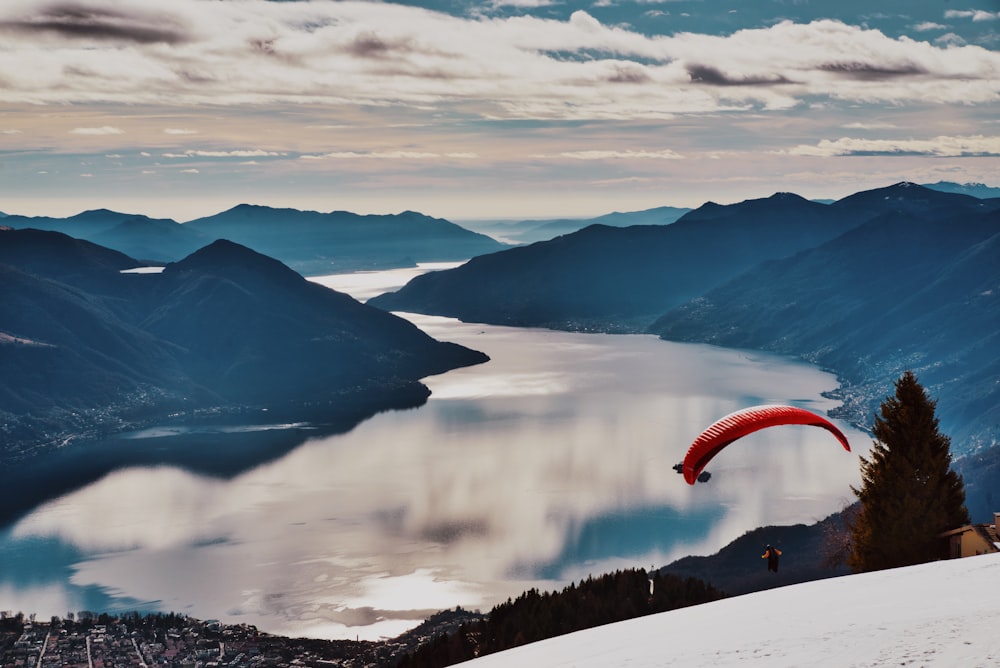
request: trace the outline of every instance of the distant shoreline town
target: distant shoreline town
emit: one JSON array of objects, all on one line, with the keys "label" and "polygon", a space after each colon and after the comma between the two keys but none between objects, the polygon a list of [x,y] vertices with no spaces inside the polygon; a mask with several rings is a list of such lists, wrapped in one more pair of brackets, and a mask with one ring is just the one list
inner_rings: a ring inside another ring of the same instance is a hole
[{"label": "distant shoreline town", "polygon": [[174,613],[129,613],[114,615],[85,612],[67,615],[67,620],[55,616],[48,621],[36,621],[33,615],[0,613],[0,665],[33,668],[47,666],[98,668],[117,666],[147,668],[151,666],[225,666],[246,668],[260,666],[342,666],[354,668],[391,665],[429,639],[462,623],[479,619],[481,614],[458,609],[438,613],[418,628],[393,640],[379,641],[325,640],[278,636],[261,632],[254,626],[246,624],[224,624],[216,620],[201,620]]}]

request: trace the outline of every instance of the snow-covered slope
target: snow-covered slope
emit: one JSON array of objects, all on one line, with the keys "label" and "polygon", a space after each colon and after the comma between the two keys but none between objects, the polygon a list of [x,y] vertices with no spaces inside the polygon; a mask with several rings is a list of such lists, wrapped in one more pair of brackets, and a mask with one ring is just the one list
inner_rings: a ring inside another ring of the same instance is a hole
[{"label": "snow-covered slope", "polygon": [[873,573],[847,576],[780,588],[582,631],[477,659],[466,666],[481,668],[492,666],[645,668],[667,666],[766,667],[852,667],[885,666],[991,667],[1000,665],[1000,553]]}]

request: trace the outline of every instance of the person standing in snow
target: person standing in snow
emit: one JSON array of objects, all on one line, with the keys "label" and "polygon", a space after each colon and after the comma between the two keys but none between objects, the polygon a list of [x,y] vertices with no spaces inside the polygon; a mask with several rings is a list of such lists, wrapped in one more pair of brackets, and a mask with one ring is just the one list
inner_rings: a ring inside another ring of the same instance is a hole
[{"label": "person standing in snow", "polygon": [[762,556],[763,559],[767,559],[767,566],[769,571],[776,573],[778,572],[779,560],[780,555],[782,554],[780,550],[767,544],[765,552]]}]

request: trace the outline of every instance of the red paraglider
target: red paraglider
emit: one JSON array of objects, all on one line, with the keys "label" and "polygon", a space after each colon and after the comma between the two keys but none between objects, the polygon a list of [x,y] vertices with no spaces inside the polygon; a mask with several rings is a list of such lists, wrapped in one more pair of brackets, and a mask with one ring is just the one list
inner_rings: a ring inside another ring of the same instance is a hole
[{"label": "red paraglider", "polygon": [[683,474],[686,482],[693,486],[710,460],[724,448],[737,439],[764,428],[782,425],[807,425],[821,427],[831,432],[840,442],[846,451],[851,452],[850,444],[844,434],[828,420],[805,409],[783,405],[765,405],[743,409],[730,414],[715,422],[701,433],[690,446],[683,462]]}]

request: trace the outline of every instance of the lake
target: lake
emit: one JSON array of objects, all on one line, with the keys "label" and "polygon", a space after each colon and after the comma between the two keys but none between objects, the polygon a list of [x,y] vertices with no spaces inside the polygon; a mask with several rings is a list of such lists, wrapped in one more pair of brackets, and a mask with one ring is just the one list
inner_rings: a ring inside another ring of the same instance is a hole
[{"label": "lake", "polygon": [[[699,431],[730,411],[759,403],[790,403],[823,413],[837,404],[821,395],[837,386],[835,377],[803,363],[760,353],[664,342],[653,337],[582,334],[470,324],[444,318],[407,315],[429,334],[488,353],[491,362],[425,379],[433,396],[421,408],[380,413],[345,434],[309,438],[272,461],[225,478],[166,465],[126,467],[41,505],[0,534],[0,609],[38,613],[44,618],[84,609],[170,610],[232,623],[249,622],[268,632],[300,636],[373,639],[398,635],[436,610],[458,606],[484,610],[529,588],[553,589],[615,568],[660,566],[687,554],[710,554],[755,526],[817,521],[854,499],[849,486],[859,484],[857,454],[869,450],[870,437],[841,423],[856,451],[848,455],[825,430],[799,426],[766,430],[743,439],[710,463],[711,481],[689,487],[673,469]],[[313,279],[363,298],[405,282],[414,272],[389,272]],[[276,436],[303,425],[270,425]],[[137,444],[158,434],[152,430],[132,435]]]}]

